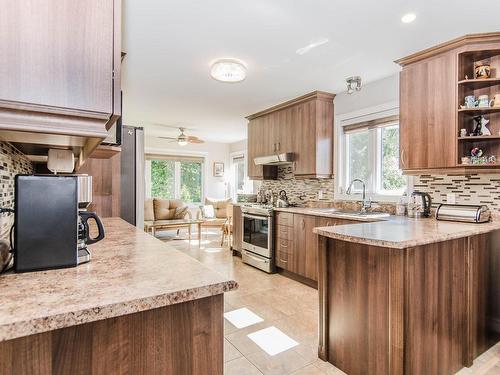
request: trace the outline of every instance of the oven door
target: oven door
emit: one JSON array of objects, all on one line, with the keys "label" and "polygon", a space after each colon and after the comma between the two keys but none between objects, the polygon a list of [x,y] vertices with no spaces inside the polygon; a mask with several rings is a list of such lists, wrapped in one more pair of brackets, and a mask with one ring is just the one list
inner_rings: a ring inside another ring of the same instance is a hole
[{"label": "oven door", "polygon": [[258,254],[267,258],[272,258],[272,232],[271,217],[243,213],[243,248],[251,252]]}]

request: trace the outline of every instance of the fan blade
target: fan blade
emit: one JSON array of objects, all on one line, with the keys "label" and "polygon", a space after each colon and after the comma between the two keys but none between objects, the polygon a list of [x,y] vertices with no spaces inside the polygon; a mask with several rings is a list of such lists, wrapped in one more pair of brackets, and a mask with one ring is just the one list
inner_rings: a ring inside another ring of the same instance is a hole
[{"label": "fan blade", "polygon": [[204,141],[195,136],[188,136],[187,139],[189,143],[193,143],[198,144],[204,143]]},{"label": "fan blade", "polygon": [[159,136],[158,138],[170,140],[177,140],[177,137],[169,137]]}]

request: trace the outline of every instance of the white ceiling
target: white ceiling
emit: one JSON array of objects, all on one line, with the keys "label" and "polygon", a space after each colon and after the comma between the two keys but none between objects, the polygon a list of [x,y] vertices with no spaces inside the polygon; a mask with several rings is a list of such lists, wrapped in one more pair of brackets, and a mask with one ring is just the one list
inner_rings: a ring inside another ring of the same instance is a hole
[{"label": "white ceiling", "polygon": [[[470,32],[500,31],[500,0],[486,1],[484,9],[469,0],[360,0],[356,1],[324,0],[124,0],[123,50],[128,53],[123,65],[124,117],[127,124],[145,127],[148,134],[155,135],[175,135],[177,130],[151,124],[158,123],[191,128],[190,133],[210,141],[231,142],[246,138],[246,116],[270,106],[314,90],[322,90],[337,93],[345,91],[345,77],[361,74],[364,84],[393,74],[399,70],[392,60]],[[248,67],[248,78],[239,84],[223,84],[212,79],[209,74],[211,62],[220,57],[234,57],[245,61]],[[296,54],[296,50],[320,38],[329,38],[329,43],[320,46],[301,56]],[[413,24],[401,24],[401,16],[408,12],[416,12],[417,18]]]}]

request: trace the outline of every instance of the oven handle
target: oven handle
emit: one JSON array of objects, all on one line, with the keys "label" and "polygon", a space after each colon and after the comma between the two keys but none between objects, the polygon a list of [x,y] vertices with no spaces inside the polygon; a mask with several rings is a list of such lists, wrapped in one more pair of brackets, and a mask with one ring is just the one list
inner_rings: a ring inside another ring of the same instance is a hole
[{"label": "oven handle", "polygon": [[260,220],[269,220],[270,217],[268,216],[260,216],[252,215],[244,213],[242,216],[245,218],[246,216],[246,218],[250,218]]}]

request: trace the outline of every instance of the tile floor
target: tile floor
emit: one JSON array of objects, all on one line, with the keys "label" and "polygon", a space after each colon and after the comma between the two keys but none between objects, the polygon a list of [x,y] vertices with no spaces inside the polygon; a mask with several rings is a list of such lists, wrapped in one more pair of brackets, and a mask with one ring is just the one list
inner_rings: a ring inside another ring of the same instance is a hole
[{"label": "tile floor", "polygon": [[[198,248],[198,242],[179,239],[171,240],[170,232],[162,232],[157,235],[177,249],[195,258],[212,269],[235,279],[240,285],[239,289],[225,294],[225,311],[228,312],[245,307],[262,318],[262,322],[239,329],[225,319],[224,366],[224,375],[338,375],[344,373],[330,364],[317,358],[318,298],[316,290],[277,274],[269,275],[242,263],[239,257],[233,257],[227,246],[220,247],[220,236],[215,230],[203,235],[202,245]],[[273,356],[269,355],[246,335],[273,326],[300,344]],[[500,375],[500,342],[476,360],[473,367],[463,369],[457,374],[464,375]],[[185,236],[181,231],[180,238]]]}]

